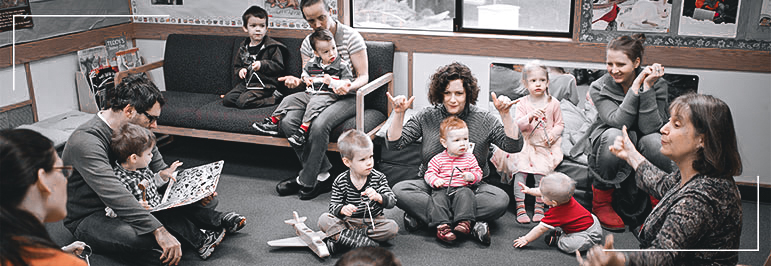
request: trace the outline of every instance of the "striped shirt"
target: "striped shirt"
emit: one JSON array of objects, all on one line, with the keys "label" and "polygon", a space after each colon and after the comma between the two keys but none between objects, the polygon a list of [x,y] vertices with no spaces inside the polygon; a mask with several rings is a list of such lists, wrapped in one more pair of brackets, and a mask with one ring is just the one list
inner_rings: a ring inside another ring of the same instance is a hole
[{"label": "striped shirt", "polygon": [[[471,185],[481,180],[483,172],[480,166],[479,166],[475,157],[472,153],[464,153],[458,157],[452,157],[446,150],[433,157],[430,161],[424,177],[426,181],[430,186],[434,187],[433,184],[437,179],[443,179],[446,183],[441,187],[447,187],[448,185],[452,187],[461,187]],[[474,180],[471,182],[464,181],[462,173],[469,172],[474,175]]]},{"label": "striped shirt", "polygon": [[[353,213],[351,217],[356,218],[366,218],[371,216],[367,209],[368,201],[372,217],[376,217],[382,214],[384,208],[390,209],[396,205],[396,197],[389,186],[385,174],[373,169],[368,177],[364,185],[361,189],[357,189],[351,181],[350,174],[350,170],[341,173],[335,180],[332,186],[331,199],[329,207],[329,212],[342,219],[344,215],[340,214],[340,210],[346,205],[351,204],[357,207],[357,210]],[[361,193],[371,186],[375,190],[383,197],[382,204],[374,201],[370,201],[367,196],[362,196]]]},{"label": "striped shirt", "polygon": [[[337,27],[334,37],[339,56],[342,60],[343,63],[353,70],[354,77],[358,77],[358,74],[352,64],[350,59],[350,55],[362,51],[366,51],[366,45],[364,40],[360,33],[352,28],[335,20]],[[302,55],[312,58],[315,56],[309,40],[310,34],[303,40],[300,51]]]}]

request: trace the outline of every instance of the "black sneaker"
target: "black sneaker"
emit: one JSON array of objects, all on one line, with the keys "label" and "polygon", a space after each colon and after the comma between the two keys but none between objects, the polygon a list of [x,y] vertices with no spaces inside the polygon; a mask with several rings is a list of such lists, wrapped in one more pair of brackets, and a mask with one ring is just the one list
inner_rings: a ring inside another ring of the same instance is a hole
[{"label": "black sneaker", "polygon": [[246,217],[237,213],[233,212],[228,212],[230,213],[225,214],[222,220],[221,224],[223,228],[227,230],[228,233],[234,233],[245,227]]},{"label": "black sneaker", "polygon": [[305,144],[306,140],[306,131],[302,130],[303,129],[298,129],[295,133],[288,138],[288,141],[297,146],[302,146]]},{"label": "black sneaker", "polygon": [[422,222],[415,218],[411,216],[407,213],[405,212],[404,214],[403,221],[405,229],[409,232],[413,232],[418,230],[425,226]]},{"label": "black sneaker", "polygon": [[482,221],[478,221],[474,226],[474,227],[471,233],[474,238],[478,240],[483,244],[489,246],[491,243],[491,237],[488,224],[487,223]]},{"label": "black sneaker", "polygon": [[379,244],[367,236],[364,229],[350,230],[352,229],[345,229],[340,232],[337,243],[349,248],[354,249],[359,247],[370,246],[375,247],[379,246]]},{"label": "black sneaker", "polygon": [[224,237],[225,233],[225,228],[219,231],[213,231],[209,230],[201,229],[205,237],[202,246],[198,250],[198,254],[201,259],[205,260],[209,258],[213,252],[216,246],[220,244]]},{"label": "black sneaker", "polygon": [[264,134],[275,136],[279,135],[278,128],[278,124],[273,122],[270,117],[266,117],[262,122],[253,122],[252,127],[256,129],[260,132]]},{"label": "black sneaker", "polygon": [[336,252],[337,250],[336,242],[330,238],[329,238],[324,241],[329,252],[329,254],[335,254],[335,250]]},{"label": "black sneaker", "polygon": [[557,247],[558,242],[559,238],[562,234],[562,231],[557,229],[556,229],[551,232],[545,235],[544,240],[548,246],[553,247]]}]

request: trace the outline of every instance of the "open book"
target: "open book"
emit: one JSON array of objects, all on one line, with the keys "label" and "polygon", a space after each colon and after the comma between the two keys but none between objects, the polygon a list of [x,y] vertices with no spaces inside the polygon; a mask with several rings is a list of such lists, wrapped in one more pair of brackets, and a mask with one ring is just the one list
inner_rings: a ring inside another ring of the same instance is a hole
[{"label": "open book", "polygon": [[220,176],[224,162],[223,160],[187,169],[178,173],[176,177],[177,181],[170,180],[168,186],[160,204],[154,207],[151,212],[163,210],[175,207],[187,205],[198,201],[214,193],[216,189]]}]

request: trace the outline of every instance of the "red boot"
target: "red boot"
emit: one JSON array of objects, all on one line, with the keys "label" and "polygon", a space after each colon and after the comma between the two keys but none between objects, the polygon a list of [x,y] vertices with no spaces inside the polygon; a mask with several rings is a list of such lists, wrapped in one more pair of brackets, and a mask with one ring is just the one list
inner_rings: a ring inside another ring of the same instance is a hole
[{"label": "red boot", "polygon": [[623,231],[625,228],[624,222],[613,209],[611,204],[612,202],[612,195],[615,189],[604,190],[596,189],[593,185],[592,190],[593,194],[592,205],[592,212],[596,215],[600,222],[602,227],[603,228],[610,231]]},{"label": "red boot", "polygon": [[659,202],[661,200],[657,199],[651,195],[650,196],[650,201],[652,205],[652,207],[656,207],[656,206]]}]

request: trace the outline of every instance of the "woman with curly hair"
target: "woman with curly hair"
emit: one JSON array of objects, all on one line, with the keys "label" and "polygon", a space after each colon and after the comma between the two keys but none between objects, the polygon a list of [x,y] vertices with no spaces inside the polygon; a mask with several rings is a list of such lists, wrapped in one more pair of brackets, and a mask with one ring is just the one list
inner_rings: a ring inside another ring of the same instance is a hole
[{"label": "woman with curly hair", "polygon": [[[420,111],[403,124],[405,110],[414,102],[414,96],[409,99],[401,95],[394,97],[388,95],[396,115],[387,132],[387,149],[399,150],[422,138],[422,160],[418,176],[414,179],[403,181],[395,185],[393,189],[398,199],[397,206],[405,211],[404,223],[407,231],[413,231],[430,222],[427,208],[431,199],[431,188],[423,179],[429,161],[444,149],[440,142],[440,122],[450,116],[456,116],[467,124],[469,131],[469,142],[477,161],[483,172],[483,179],[490,171],[486,162],[490,145],[494,144],[507,152],[513,153],[521,150],[522,144],[518,127],[514,124],[510,111],[513,102],[506,96],[497,97],[492,93],[494,104],[501,116],[503,123],[489,112],[475,106],[479,91],[477,80],[466,65],[457,62],[439,68],[430,78],[428,97],[433,106],[427,107]],[[481,181],[472,187],[475,197],[476,222],[472,231],[473,237],[485,244],[490,245],[490,235],[487,221],[497,219],[505,213],[509,202],[508,195],[504,190]]]}]

